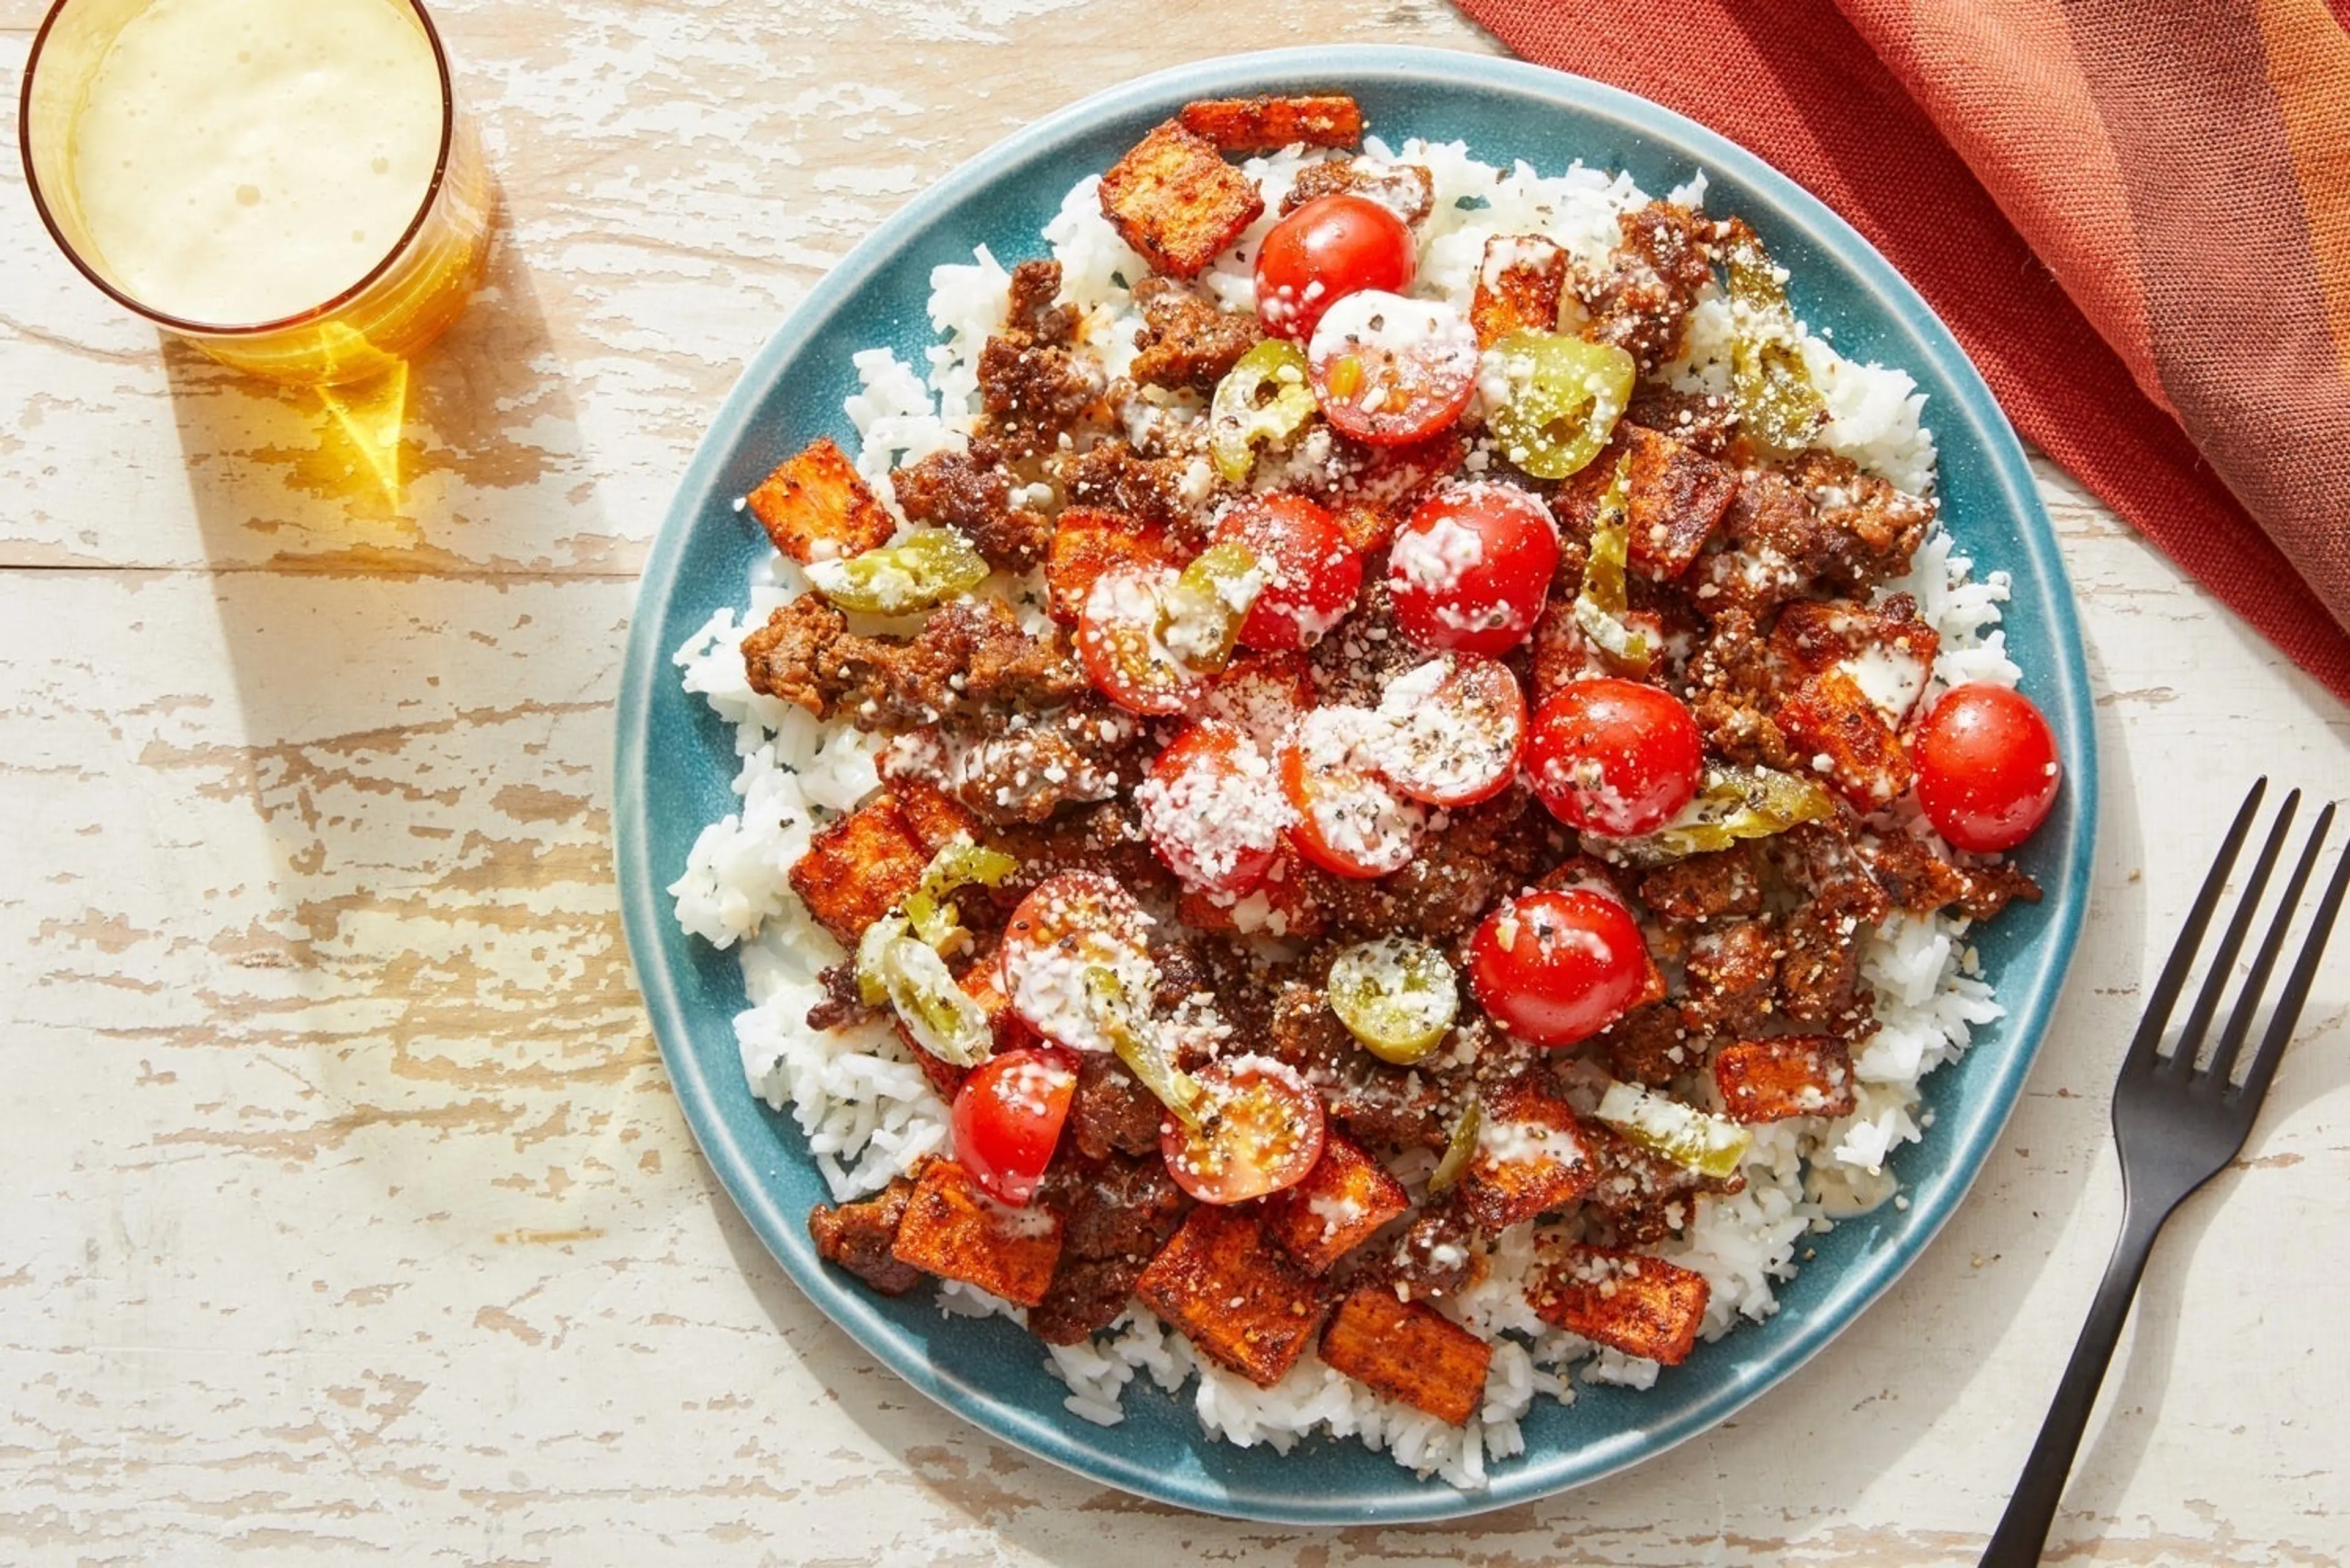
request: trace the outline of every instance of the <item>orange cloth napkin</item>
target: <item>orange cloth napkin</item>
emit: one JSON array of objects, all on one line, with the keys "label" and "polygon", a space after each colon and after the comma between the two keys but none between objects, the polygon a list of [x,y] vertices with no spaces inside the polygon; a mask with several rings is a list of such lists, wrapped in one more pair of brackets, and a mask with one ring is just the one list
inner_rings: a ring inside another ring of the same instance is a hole
[{"label": "orange cloth napkin", "polygon": [[1527,58],[1624,87],[1690,116],[1752,149],[1839,211],[1904,273],[1953,328],[2019,430],[2337,695],[2350,701],[2350,33],[2319,0],[1462,0],[1468,12]]}]

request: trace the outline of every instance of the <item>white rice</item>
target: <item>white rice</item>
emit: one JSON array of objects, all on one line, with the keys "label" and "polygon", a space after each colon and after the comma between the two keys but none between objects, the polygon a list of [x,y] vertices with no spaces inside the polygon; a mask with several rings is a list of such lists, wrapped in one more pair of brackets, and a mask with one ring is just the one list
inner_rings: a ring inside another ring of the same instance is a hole
[{"label": "white rice", "polygon": [[[820,970],[845,955],[789,893],[785,874],[825,815],[849,810],[876,785],[873,740],[749,691],[739,648],[743,634],[806,585],[791,563],[771,556],[752,573],[744,613],[721,612],[675,653],[684,682],[736,731],[738,809],[703,830],[671,892],[684,929],[739,955],[751,1006],[733,1021],[749,1086],[798,1125],[837,1201],[873,1192],[947,1144],[947,1110],[894,1033],[881,1024],[817,1034],[804,1026]],[[1963,919],[1893,917],[1871,939],[1863,964],[1882,1026],[1856,1058],[1859,1106],[1851,1116],[1759,1127],[1739,1195],[1699,1198],[1684,1234],[1656,1251],[1711,1282],[1706,1339],[1772,1315],[1806,1236],[1896,1195],[1887,1158],[1925,1132],[1918,1084],[2002,1011],[1974,969]],[[1496,1343],[1482,1409],[1462,1430],[1375,1394],[1309,1354],[1272,1390],[1213,1366],[1139,1305],[1086,1345],[1045,1347],[1072,1415],[1103,1425],[1118,1423],[1139,1374],[1171,1395],[1189,1384],[1201,1429],[1232,1443],[1286,1451],[1310,1433],[1355,1438],[1413,1470],[1466,1489],[1485,1485],[1489,1465],[1524,1451],[1520,1422],[1537,1398],[1572,1402],[1575,1380],[1648,1388],[1659,1368],[1550,1327],[1526,1307],[1522,1285],[1536,1257],[1533,1225],[1520,1225],[1493,1243],[1482,1280],[1444,1310]],[[1437,207],[1424,229],[1419,292],[1466,296],[1490,236],[1540,232],[1587,260],[1614,243],[1616,214],[1648,199],[1627,177],[1576,166],[1556,176],[1480,162],[1462,145],[1370,141],[1371,155],[1425,164],[1435,174]],[[862,390],[844,406],[861,440],[858,471],[886,495],[889,468],[965,441],[977,414],[977,352],[1002,319],[1008,273],[983,247],[970,265],[935,268],[928,310],[938,337],[920,372],[882,348],[855,357]],[[1806,331],[1801,348],[1832,414],[1820,442],[1909,492],[1931,494],[1936,451],[1915,382],[1900,369],[1851,361]],[[1063,268],[1063,299],[1084,311],[1083,335],[1118,373],[1140,320],[1129,291],[1148,269],[1101,216],[1091,176],[1072,189],[1043,236]],[[1997,624],[2009,583],[1997,572],[1978,582],[1939,527],[1896,590],[1911,593],[1943,640],[1928,697],[1963,680],[2016,681]],[[1267,213],[1203,279],[1228,305],[1249,305],[1255,247],[1304,158],[1290,151],[1247,163],[1266,195]],[[1711,293],[1691,316],[1689,351],[1668,373],[1685,387],[1727,386],[1727,310]],[[941,1311],[1024,1317],[1019,1309],[965,1285],[941,1284]],[[1886,830],[1928,832],[1912,809]],[[1673,197],[1702,201],[1701,171]],[[1426,1166],[1398,1173],[1417,1187]],[[1174,398],[1168,418],[1195,412]]]}]

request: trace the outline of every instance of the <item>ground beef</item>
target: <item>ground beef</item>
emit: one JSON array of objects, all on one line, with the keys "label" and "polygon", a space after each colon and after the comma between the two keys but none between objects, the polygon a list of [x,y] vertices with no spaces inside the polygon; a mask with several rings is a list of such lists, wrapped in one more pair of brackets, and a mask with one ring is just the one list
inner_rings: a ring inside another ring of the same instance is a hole
[{"label": "ground beef", "polygon": [[1068,1115],[1072,1147],[1089,1158],[1098,1160],[1115,1152],[1157,1155],[1162,1111],[1160,1104],[1116,1056],[1097,1051],[1078,1054],[1078,1085]]},{"label": "ground beef", "polygon": [[816,672],[833,643],[846,633],[846,618],[817,595],[805,594],[775,609],[766,624],[746,636],[741,643],[747,683],[756,692],[798,705],[820,719],[830,717],[838,691]]},{"label": "ground beef", "polygon": [[1189,455],[1145,458],[1124,441],[1112,440],[1097,444],[1058,464],[1060,481],[1071,504],[1121,513],[1149,525],[1168,530],[1181,543],[1197,546],[1206,542],[1201,523],[1186,493],[1188,474],[1193,461]]},{"label": "ground beef", "polygon": [[1322,703],[1376,707],[1388,681],[1424,662],[1426,656],[1408,640],[1396,622],[1383,571],[1368,572],[1349,616],[1315,645],[1311,655],[1311,674]]},{"label": "ground beef", "polygon": [[1254,313],[1228,311],[1191,287],[1156,275],[1137,285],[1132,295],[1146,318],[1134,338],[1139,349],[1128,374],[1139,383],[1171,388],[1188,387],[1205,392],[1211,391],[1242,357],[1265,337]]},{"label": "ground beef", "polygon": [[1064,1157],[1049,1170],[1039,1199],[1064,1220],[1064,1253],[1082,1258],[1127,1260],[1145,1263],[1173,1232],[1193,1203],[1174,1182],[1159,1150],[1156,1114],[1147,1150],[1079,1161]]},{"label": "ground beef", "polygon": [[1651,383],[1638,388],[1623,417],[1632,423],[1674,437],[1710,457],[1723,458],[1730,454],[1737,434],[1738,418],[1734,405],[1727,394],[1687,391]]},{"label": "ground beef", "polygon": [[1062,440],[1097,412],[1104,386],[1092,365],[1058,348],[1038,347],[1010,337],[989,337],[982,351],[978,369],[985,434],[1015,458],[1035,457],[1057,451]]},{"label": "ground beef", "polygon": [[1615,345],[1632,354],[1643,374],[1679,356],[1684,337],[1686,318],[1700,289],[1713,278],[1709,223],[1689,209],[1667,202],[1654,202],[1617,218],[1621,240],[1596,273],[1577,278],[1576,291],[1590,317],[1586,336]]},{"label": "ground beef", "polygon": [[1665,1085],[1695,1068],[1702,1054],[1678,1007],[1669,1002],[1658,1002],[1632,1011],[1596,1038],[1595,1044],[1605,1056],[1611,1074],[1617,1078],[1652,1087]]},{"label": "ground beef", "polygon": [[1362,194],[1383,203],[1411,226],[1422,223],[1434,209],[1434,181],[1431,170],[1420,164],[1388,164],[1373,160],[1341,158],[1309,163],[1301,168],[1278,210],[1284,216],[1310,201],[1338,193]]},{"label": "ground beef", "polygon": [[1933,503],[1901,492],[1888,482],[1862,472],[1850,459],[1815,449],[1799,455],[1787,465],[1789,474],[1811,503],[1830,543],[1812,562],[1820,583],[1853,594],[1864,594],[1877,584],[1906,574],[1936,514]]},{"label": "ground beef", "polygon": [[2037,903],[2042,896],[2036,882],[2018,868],[2005,862],[1981,867],[1960,867],[1945,859],[1922,840],[1898,833],[1863,840],[1858,848],[1873,875],[1897,905],[1911,914],[1929,915],[1955,904],[1970,919],[1990,920],[2013,900]]},{"label": "ground beef", "polygon": [[1773,1012],[1780,936],[1768,919],[1739,920],[1700,933],[1691,941],[1685,956],[1688,991],[1680,1010],[1687,1027],[1710,1034],[1740,1035],[1755,1033]]},{"label": "ground beef", "polygon": [[931,731],[903,739],[880,759],[885,777],[916,776],[941,786],[977,815],[996,826],[1043,823],[1070,804],[1107,801],[1139,778],[1147,765],[1148,738],[1135,721],[1089,693],[1066,706],[1035,713],[992,707],[951,720]]},{"label": "ground beef", "polygon": [[1283,984],[1276,994],[1267,1053],[1296,1069],[1324,1096],[1332,1117],[1353,1137],[1370,1145],[1400,1144],[1442,1148],[1449,1136],[1451,1120],[1437,1075],[1385,1064],[1362,1048],[1330,1009],[1320,986],[1293,981]]},{"label": "ground beef", "polygon": [[1378,1281],[1390,1286],[1405,1300],[1441,1298],[1458,1293],[1471,1282],[1472,1267],[1480,1252],[1476,1231],[1450,1195],[1430,1200],[1409,1224],[1389,1252],[1374,1272]]},{"label": "ground beef", "polygon": [[804,1022],[811,1031],[824,1032],[868,1022],[882,1015],[882,1011],[865,1002],[855,977],[855,963],[846,961],[825,968],[817,977],[825,997],[811,1007]]},{"label": "ground beef", "polygon": [[1095,871],[1113,878],[1145,901],[1171,902],[1177,890],[1173,879],[1152,851],[1129,800],[1120,799],[1081,807],[1046,825],[1009,826],[993,835],[991,842],[1012,856],[1019,866],[998,897],[1012,900],[1052,876],[1067,871]]},{"label": "ground beef", "polygon": [[1761,614],[1742,605],[1716,610],[1707,633],[1686,667],[1683,682],[1689,705],[1709,748],[1734,763],[1791,770],[1801,765],[1773,717],[1783,697],[1780,688],[1786,676],[1762,628]]},{"label": "ground beef", "polygon": [[1058,451],[1065,437],[1100,415],[1104,382],[1093,357],[1071,352],[1076,313],[1073,308],[1051,304],[1059,288],[1060,266],[1055,260],[1022,263],[1012,274],[1005,328],[983,345],[977,372],[984,414],[980,433],[1013,459],[1034,457]]},{"label": "ground beef", "polygon": [[1012,609],[1000,599],[958,600],[934,609],[913,639],[869,638],[847,632],[840,617],[815,595],[805,595],[775,610],[766,628],[744,640],[746,671],[754,689],[799,702],[821,718],[837,714],[858,728],[894,734],[937,723],[950,714],[972,712],[992,705],[1031,710],[1062,704],[1092,689],[1057,629],[1040,639],[1022,629]]},{"label": "ground beef", "polygon": [[1752,842],[1741,842],[1729,849],[1690,857],[1648,874],[1638,885],[1639,898],[1653,912],[1665,919],[1702,923],[1726,915],[1753,916],[1762,910],[1764,888],[1763,866]]},{"label": "ground beef", "polygon": [[1773,469],[1747,470],[1723,517],[1714,549],[1700,558],[1693,569],[1700,603],[1711,613],[1728,607],[1761,615],[1775,606],[1809,594],[1838,551],[1834,530],[1823,521],[1801,486],[1787,475]]},{"label": "ground beef", "polygon": [[1135,1284],[1148,1266],[1148,1261],[1082,1258],[1066,1251],[1059,1259],[1044,1301],[1028,1310],[1027,1324],[1030,1331],[1046,1345],[1074,1345],[1112,1324],[1127,1310]]},{"label": "ground beef", "polygon": [[1039,345],[1066,346],[1074,340],[1075,329],[1081,314],[1074,306],[1055,304],[1063,278],[1062,263],[1052,258],[1020,262],[1012,270],[1008,283],[1006,327]]},{"label": "ground beef", "polygon": [[1874,1033],[1873,995],[1861,985],[1858,970],[1867,932],[1891,911],[1891,903],[1850,842],[1846,823],[1804,824],[1771,841],[1773,859],[1787,880],[1810,895],[1784,921],[1780,988],[1784,1016],[1798,1023],[1816,1026],[1850,1043]]},{"label": "ground beef", "polygon": [[1333,879],[1316,895],[1333,935],[1366,939],[1401,932],[1442,947],[1470,929],[1495,901],[1536,879],[1547,848],[1549,820],[1525,791],[1513,788],[1492,802],[1451,813],[1445,831],[1427,836],[1419,853],[1399,871],[1374,880]]},{"label": "ground beef", "polygon": [[1604,1126],[1587,1123],[1579,1134],[1597,1173],[1586,1198],[1606,1232],[1605,1242],[1619,1246],[1650,1246],[1683,1230],[1693,1214],[1693,1198],[1700,1192],[1731,1192],[1743,1189],[1743,1176],[1715,1181],[1638,1147]]},{"label": "ground beef", "polygon": [[1053,526],[1042,513],[1011,504],[1014,480],[991,442],[979,441],[967,452],[938,451],[891,474],[892,486],[900,508],[910,522],[954,528],[965,534],[991,565],[1014,572],[1026,571],[1042,562]]},{"label": "ground beef", "polygon": [[894,1258],[891,1248],[914,1189],[914,1181],[901,1176],[871,1199],[834,1207],[819,1205],[810,1210],[807,1226],[820,1257],[854,1273],[883,1295],[900,1295],[924,1278],[920,1271]]}]

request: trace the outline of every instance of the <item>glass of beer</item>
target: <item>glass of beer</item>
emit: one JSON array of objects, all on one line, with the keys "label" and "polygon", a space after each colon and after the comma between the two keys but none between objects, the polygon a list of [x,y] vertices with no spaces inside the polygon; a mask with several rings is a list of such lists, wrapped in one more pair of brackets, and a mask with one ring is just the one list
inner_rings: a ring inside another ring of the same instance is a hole
[{"label": "glass of beer", "polygon": [[474,130],[459,109],[442,42],[420,0],[57,0],[36,39],[24,80],[19,131],[29,187],[54,239],[82,273],[120,304],[233,367],[282,381],[322,385],[371,378],[405,362],[456,318],[487,265],[494,196]]}]

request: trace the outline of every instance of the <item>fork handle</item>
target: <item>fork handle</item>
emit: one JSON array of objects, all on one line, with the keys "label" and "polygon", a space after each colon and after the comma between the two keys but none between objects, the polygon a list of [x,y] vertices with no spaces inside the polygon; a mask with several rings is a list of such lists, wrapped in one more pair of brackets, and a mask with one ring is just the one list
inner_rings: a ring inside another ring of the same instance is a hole
[{"label": "fork handle", "polygon": [[2120,1236],[2043,1425],[2008,1507],[1980,1563],[1980,1568],[2033,1568],[2038,1564],[2074,1457],[2157,1235],[2169,1214],[2168,1207],[2149,1215],[2134,1204],[2126,1210]]}]

